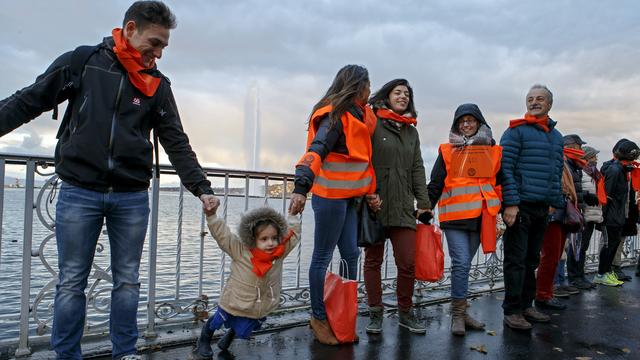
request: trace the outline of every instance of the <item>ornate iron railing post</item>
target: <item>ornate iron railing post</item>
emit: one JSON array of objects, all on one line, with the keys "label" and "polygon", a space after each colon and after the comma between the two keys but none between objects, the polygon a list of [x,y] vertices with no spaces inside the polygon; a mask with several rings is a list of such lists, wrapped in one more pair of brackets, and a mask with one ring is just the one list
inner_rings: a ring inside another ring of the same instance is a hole
[{"label": "ornate iron railing post", "polygon": [[33,223],[34,195],[35,172],[36,164],[35,160],[27,160],[26,165],[25,198],[24,203],[23,240],[21,294],[20,327],[19,344],[15,354],[16,357],[22,357],[30,355],[31,351],[29,347],[29,334],[30,300],[31,278],[31,254]]},{"label": "ornate iron railing post", "polygon": [[184,197],[184,185],[180,184],[179,196],[178,215],[177,233],[176,256],[176,278],[175,297],[176,301],[180,299],[180,291],[181,269],[182,238],[183,217]]},{"label": "ornate iron railing post", "polygon": [[5,160],[0,158],[0,269],[2,264],[2,235],[3,223],[4,195],[5,173]]},{"label": "ornate iron railing post", "polygon": [[159,177],[160,174],[156,174],[158,167],[155,167],[152,182],[151,216],[151,223],[149,243],[149,258],[148,262],[149,266],[148,283],[147,310],[147,326],[143,336],[146,338],[152,338],[156,337],[155,326],[156,288],[157,262],[157,244],[159,201],[159,192],[160,188]]}]

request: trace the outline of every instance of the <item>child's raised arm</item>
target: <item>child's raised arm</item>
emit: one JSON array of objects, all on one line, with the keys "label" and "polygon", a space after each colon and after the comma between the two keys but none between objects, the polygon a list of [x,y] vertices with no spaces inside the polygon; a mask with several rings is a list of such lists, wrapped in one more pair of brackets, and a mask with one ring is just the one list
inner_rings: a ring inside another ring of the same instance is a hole
[{"label": "child's raised arm", "polygon": [[207,216],[207,223],[211,234],[218,244],[221,250],[230,255],[232,259],[239,257],[243,250],[243,244],[236,234],[232,233],[231,229],[227,225],[224,219],[218,217],[214,214]]},{"label": "child's raised arm", "polygon": [[286,257],[299,243],[301,239],[301,215],[299,214],[297,215],[288,215],[287,218],[288,229],[293,231],[293,235],[288,241],[286,247],[284,256]]}]

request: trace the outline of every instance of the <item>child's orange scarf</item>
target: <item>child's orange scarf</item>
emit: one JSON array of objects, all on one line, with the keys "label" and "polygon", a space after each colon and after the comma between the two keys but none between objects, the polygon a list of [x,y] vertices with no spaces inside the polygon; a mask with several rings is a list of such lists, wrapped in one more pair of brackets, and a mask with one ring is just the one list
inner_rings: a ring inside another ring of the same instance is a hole
[{"label": "child's orange scarf", "polygon": [[285,245],[293,235],[295,233],[291,230],[283,237],[283,238],[280,244],[270,253],[264,251],[257,248],[254,248],[250,250],[252,254],[251,262],[253,266],[252,270],[258,277],[262,277],[270,270],[272,266],[274,261],[278,259],[284,255],[285,249]]}]

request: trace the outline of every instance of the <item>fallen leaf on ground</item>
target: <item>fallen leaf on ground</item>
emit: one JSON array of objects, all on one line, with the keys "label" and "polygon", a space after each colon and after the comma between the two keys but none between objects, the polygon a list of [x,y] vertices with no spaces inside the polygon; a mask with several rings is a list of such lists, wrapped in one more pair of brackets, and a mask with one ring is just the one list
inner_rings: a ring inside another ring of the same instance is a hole
[{"label": "fallen leaf on ground", "polygon": [[474,350],[484,354],[487,354],[488,352],[484,344],[480,344],[482,345],[474,345],[469,348],[472,350]]},{"label": "fallen leaf on ground", "polygon": [[564,350],[558,347],[553,347],[553,348],[552,350],[560,352],[564,352],[562,351]]},{"label": "fallen leaf on ground", "polygon": [[631,352],[630,349],[626,348],[622,348],[621,350],[625,353],[627,353],[627,354]]},{"label": "fallen leaf on ground", "polygon": [[596,351],[597,354],[604,355],[605,353],[600,351]]},{"label": "fallen leaf on ground", "polygon": [[486,332],[488,336],[489,335],[492,336],[496,336],[496,332],[492,330]]}]

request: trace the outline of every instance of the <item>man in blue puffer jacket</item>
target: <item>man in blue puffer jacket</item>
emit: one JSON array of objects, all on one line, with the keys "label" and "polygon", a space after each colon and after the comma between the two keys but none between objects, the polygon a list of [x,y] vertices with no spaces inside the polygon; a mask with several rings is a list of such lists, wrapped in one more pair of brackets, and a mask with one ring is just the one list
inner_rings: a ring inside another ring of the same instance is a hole
[{"label": "man in blue puffer jacket", "polygon": [[549,316],[540,312],[533,308],[536,286],[535,271],[539,263],[541,245],[549,214],[557,209],[564,209],[565,203],[562,195],[561,182],[563,167],[563,138],[560,132],[555,129],[556,122],[547,117],[552,106],[553,98],[551,91],[544,85],[533,85],[526,96],[527,112],[523,119],[512,120],[509,127],[502,136],[500,144],[503,148],[502,166],[503,176],[503,218],[507,228],[503,236],[504,246],[504,268],[505,298],[503,303],[504,315],[504,323],[511,328],[521,330],[528,330],[532,327],[529,321],[540,322],[549,322]]}]

